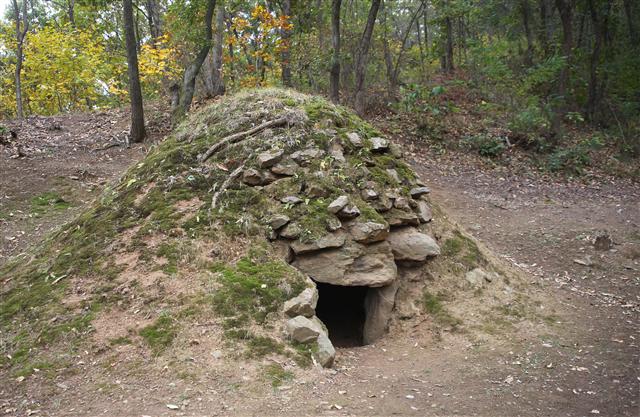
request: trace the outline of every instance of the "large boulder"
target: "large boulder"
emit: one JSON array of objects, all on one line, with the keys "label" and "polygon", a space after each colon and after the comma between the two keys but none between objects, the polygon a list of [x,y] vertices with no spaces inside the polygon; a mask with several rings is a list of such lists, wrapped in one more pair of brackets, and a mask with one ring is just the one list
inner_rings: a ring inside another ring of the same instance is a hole
[{"label": "large boulder", "polygon": [[395,297],[400,282],[396,280],[389,285],[378,288],[372,288],[368,290],[365,300],[366,319],[363,331],[363,340],[364,344],[371,344],[386,334],[388,329],[389,323],[395,303]]},{"label": "large boulder", "polygon": [[328,336],[322,333],[317,337],[317,352],[315,353],[315,357],[317,361],[321,366],[325,368],[329,368],[333,365],[335,358],[336,353],[335,349]]},{"label": "large boulder", "polygon": [[424,261],[429,257],[440,255],[440,248],[433,238],[411,227],[401,229],[393,230],[387,239],[391,247],[395,260],[400,261],[414,261],[419,262]]},{"label": "large boulder", "polygon": [[361,286],[378,287],[390,284],[396,277],[397,270],[391,248],[387,240],[369,245],[365,245],[354,242],[347,242],[343,247],[299,256],[294,260],[293,265],[316,281],[335,285],[352,286]]}]

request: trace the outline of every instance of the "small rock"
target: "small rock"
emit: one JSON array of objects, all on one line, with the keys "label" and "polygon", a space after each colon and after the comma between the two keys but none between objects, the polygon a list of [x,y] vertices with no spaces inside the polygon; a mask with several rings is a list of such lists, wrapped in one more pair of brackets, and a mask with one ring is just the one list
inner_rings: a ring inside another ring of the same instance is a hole
[{"label": "small rock", "polygon": [[347,205],[341,210],[337,213],[338,217],[345,219],[350,219],[358,217],[360,215],[360,211],[357,206],[353,205]]},{"label": "small rock", "polygon": [[277,230],[289,223],[290,219],[288,216],[280,214],[276,214],[267,219],[267,223],[272,229],[273,230]]},{"label": "small rock", "polygon": [[212,353],[213,358],[217,360],[222,358],[223,356],[222,352],[219,350],[217,350],[213,352]]},{"label": "small rock", "polygon": [[362,148],[363,146],[363,142],[359,135],[355,132],[351,132],[346,135],[348,139],[353,146],[357,148]]},{"label": "small rock", "polygon": [[326,226],[328,231],[334,232],[338,230],[342,227],[342,224],[339,219],[338,219],[334,217],[330,217],[327,222],[327,226]]},{"label": "small rock", "polygon": [[315,314],[315,310],[318,300],[318,292],[315,286],[312,288],[308,288],[303,291],[297,296],[285,302],[284,307],[285,314],[291,317],[299,316],[300,315],[309,318],[313,317]]},{"label": "small rock", "polygon": [[242,175],[242,182],[248,185],[253,186],[260,185],[264,183],[264,178],[263,174],[259,171],[253,168],[249,168],[244,171]]},{"label": "small rock", "polygon": [[372,147],[372,151],[377,152],[383,152],[389,149],[389,141],[386,139],[379,137],[372,137],[371,140]]},{"label": "small rock", "polygon": [[401,183],[401,179],[398,173],[395,169],[386,169],[387,174],[397,183]]},{"label": "small rock", "polygon": [[323,334],[320,334],[317,339],[317,345],[318,349],[315,355],[317,361],[321,366],[325,368],[329,368],[333,365],[335,358],[335,349],[327,335]]},{"label": "small rock", "polygon": [[352,226],[350,230],[352,236],[355,241],[365,244],[385,240],[389,233],[389,227],[385,224],[373,222],[365,222],[361,223],[357,223]]},{"label": "small rock", "polygon": [[307,187],[306,191],[305,191],[307,195],[313,198],[320,198],[325,197],[329,194],[325,188],[318,184],[312,183]]},{"label": "small rock", "polygon": [[432,212],[427,202],[422,200],[417,201],[417,206],[416,211],[419,219],[421,223],[427,223],[431,221],[432,219]]},{"label": "small rock", "polygon": [[273,150],[264,152],[258,154],[257,159],[258,163],[261,168],[269,168],[278,163],[284,154],[283,150]]},{"label": "small rock", "polygon": [[296,223],[288,223],[279,233],[280,237],[287,239],[291,239],[291,240],[299,238],[302,232],[302,230],[298,224]]},{"label": "small rock", "polygon": [[430,189],[425,186],[421,186],[423,187],[417,187],[413,188],[410,190],[410,194],[412,198],[416,199],[423,195],[428,194],[430,193]]},{"label": "small rock", "polygon": [[491,282],[491,278],[487,279],[488,275],[483,269],[479,268],[475,268],[465,274],[466,281],[470,283],[473,288],[480,288],[484,285],[485,281]]},{"label": "small rock", "polygon": [[337,248],[344,245],[346,238],[344,232],[332,233],[321,237],[313,241],[307,242],[296,241],[291,244],[291,247],[297,255],[330,248]]},{"label": "small rock", "polygon": [[344,152],[343,148],[341,144],[337,143],[337,141],[333,141],[331,144],[330,150],[330,154],[336,162],[342,164],[346,163],[346,160],[344,156]]},{"label": "small rock", "polygon": [[297,151],[291,154],[291,158],[301,166],[306,166],[310,164],[314,160],[323,156],[325,152],[317,148],[308,148],[303,150]]},{"label": "small rock", "polygon": [[181,408],[177,405],[173,404],[167,404],[166,406],[167,408],[173,410],[177,410]]},{"label": "small rock", "polygon": [[379,195],[378,194],[375,190],[371,189],[366,189],[361,192],[361,195],[364,200],[369,201],[377,199]]},{"label": "small rock", "polygon": [[327,209],[330,213],[335,214],[339,212],[341,210],[349,203],[349,199],[347,195],[342,195],[330,203]]},{"label": "small rock", "polygon": [[401,210],[410,210],[409,200],[407,198],[403,197],[399,197],[397,198],[396,198],[393,204],[395,207]]},{"label": "small rock", "polygon": [[382,213],[385,219],[391,227],[404,226],[419,226],[420,221],[417,215],[413,212],[395,209]]},{"label": "small rock", "polygon": [[318,339],[318,336],[322,333],[317,324],[311,321],[310,319],[303,316],[297,316],[288,320],[286,325],[288,333],[293,340],[302,343],[306,343]]},{"label": "small rock", "polygon": [[392,231],[387,239],[391,247],[394,257],[396,261],[411,261],[420,262],[424,261],[429,257],[440,255],[440,248],[432,237],[422,233],[411,227]]},{"label": "small rock", "polygon": [[396,158],[402,158],[403,156],[403,152],[399,145],[392,143],[389,145],[389,149],[392,155]]},{"label": "small rock", "polygon": [[303,202],[304,201],[300,198],[296,196],[287,196],[279,200],[284,204],[291,204],[293,205],[298,204]]},{"label": "small rock", "polygon": [[271,172],[278,175],[285,176],[294,176],[299,168],[298,164],[288,158],[287,160],[278,163],[271,168]]},{"label": "small rock", "polygon": [[596,236],[596,237],[593,244],[595,249],[601,251],[605,251],[610,250],[613,246],[613,242],[610,236],[606,233],[601,233]]}]

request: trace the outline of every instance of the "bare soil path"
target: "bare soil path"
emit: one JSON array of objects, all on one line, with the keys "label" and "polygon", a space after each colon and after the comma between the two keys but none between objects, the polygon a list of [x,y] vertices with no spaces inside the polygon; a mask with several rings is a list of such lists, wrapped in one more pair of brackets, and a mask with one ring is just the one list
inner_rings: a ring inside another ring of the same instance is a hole
[{"label": "bare soil path", "polygon": [[[586,185],[582,182],[560,182],[538,176],[519,177],[499,169],[482,169],[451,156],[435,158],[419,147],[407,143],[408,158],[431,188],[434,199],[456,220],[497,254],[528,273],[531,294],[548,300],[555,308],[550,322],[539,322],[511,313],[508,324],[489,337],[479,337],[475,329],[444,333],[428,319],[394,332],[377,345],[339,350],[335,370],[309,369],[275,389],[250,365],[231,368],[224,365],[207,370],[198,380],[167,373],[153,364],[150,357],[126,377],[112,377],[111,370],[94,367],[90,358],[78,358],[84,371],[51,381],[35,375],[18,391],[9,388],[15,381],[0,381],[0,412],[10,415],[113,416],[269,415],[560,416],[637,416],[640,412],[640,320],[640,186],[625,180],[608,180]],[[119,176],[131,164],[143,156],[144,148],[114,148],[96,153],[95,134],[82,136],[87,129],[75,121],[61,128],[81,143],[22,159],[11,159],[9,150],[0,153],[0,213],[10,213],[0,218],[0,262],[39,240],[48,230],[70,217],[99,192],[104,183]],[[53,189],[72,206],[50,204],[42,215],[34,206],[33,198]],[[597,251],[590,240],[600,231],[607,231],[614,243],[611,250]],[[119,129],[127,123],[123,114],[103,116]],[[177,405],[177,410],[168,409],[167,404]]]}]

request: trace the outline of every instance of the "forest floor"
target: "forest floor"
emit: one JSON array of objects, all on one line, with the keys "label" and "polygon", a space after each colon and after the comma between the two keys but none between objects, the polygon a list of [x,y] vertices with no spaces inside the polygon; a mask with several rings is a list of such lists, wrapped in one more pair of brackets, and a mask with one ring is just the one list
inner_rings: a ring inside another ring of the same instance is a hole
[{"label": "forest floor", "polygon": [[[408,159],[431,189],[433,197],[448,215],[502,258],[524,271],[531,293],[551,301],[554,319],[541,329],[516,312],[510,312],[513,325],[500,327],[494,337],[479,339],[472,328],[461,332],[438,332],[429,320],[390,335],[376,345],[339,349],[335,370],[309,369],[274,389],[269,382],[257,380],[251,366],[211,370],[206,379],[195,380],[155,371],[133,372],[128,377],[110,380],[112,370],[92,365],[91,357],[83,361],[84,372],[51,381],[35,374],[26,380],[0,381],[0,412],[9,415],[98,415],[121,416],[200,415],[328,415],[541,416],[637,416],[640,412],[640,185],[630,180],[601,176],[596,179],[568,181],[535,173],[529,175],[515,174],[502,166],[489,166],[477,158],[452,152],[437,156],[419,142],[408,140],[403,142]],[[117,112],[32,119],[17,133],[25,156],[16,158],[16,149],[0,146],[0,264],[41,239],[51,229],[73,217],[109,183],[146,154],[144,145],[95,150],[122,136],[127,124],[126,114]],[[614,241],[611,250],[597,251],[591,240],[603,231]],[[156,139],[166,131],[161,121],[152,130]]]}]

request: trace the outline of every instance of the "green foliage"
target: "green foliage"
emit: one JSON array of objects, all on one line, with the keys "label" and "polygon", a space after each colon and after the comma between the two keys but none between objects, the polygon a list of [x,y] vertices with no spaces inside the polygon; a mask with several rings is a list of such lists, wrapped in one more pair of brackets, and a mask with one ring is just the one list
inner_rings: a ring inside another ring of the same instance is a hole
[{"label": "green foliage", "polygon": [[284,383],[293,379],[294,375],[289,371],[285,370],[280,364],[274,363],[264,367],[264,373],[265,377],[269,380],[274,388],[280,386]]},{"label": "green foliage", "polygon": [[63,199],[57,192],[51,191],[50,192],[46,192],[32,198],[31,201],[31,212],[39,215],[43,214],[49,210],[63,210],[68,208],[72,205]]},{"label": "green foliage", "polygon": [[455,330],[462,324],[462,320],[451,315],[447,310],[442,303],[442,296],[431,294],[427,289],[423,293],[423,308],[433,319],[437,323],[442,326],[449,327]]},{"label": "green foliage", "polygon": [[514,114],[509,124],[509,128],[514,138],[522,140],[525,147],[529,147],[533,146],[543,150],[545,143],[544,137],[548,135],[551,123],[547,114],[538,104],[532,104]]},{"label": "green foliage", "polygon": [[158,317],[154,323],[140,330],[139,334],[156,355],[161,354],[165,349],[171,345],[177,334],[178,325],[174,319],[167,313],[163,313]]},{"label": "green foliage", "polygon": [[505,151],[506,147],[504,139],[489,135],[477,135],[473,136],[468,136],[462,139],[463,146],[477,151],[482,156],[493,158],[501,155]]}]

